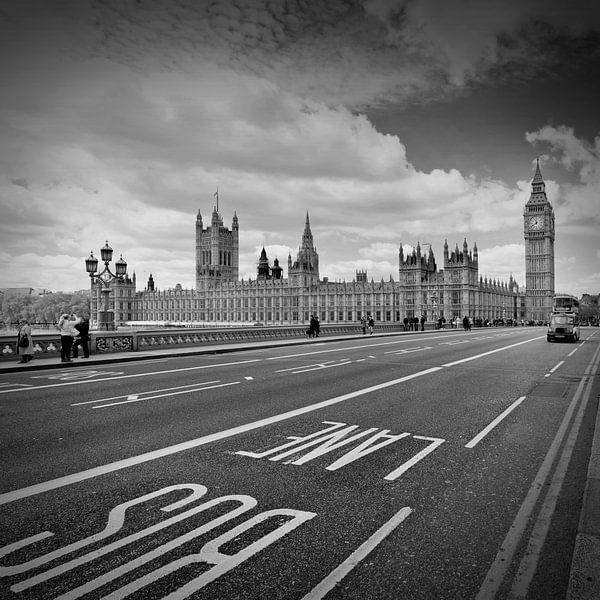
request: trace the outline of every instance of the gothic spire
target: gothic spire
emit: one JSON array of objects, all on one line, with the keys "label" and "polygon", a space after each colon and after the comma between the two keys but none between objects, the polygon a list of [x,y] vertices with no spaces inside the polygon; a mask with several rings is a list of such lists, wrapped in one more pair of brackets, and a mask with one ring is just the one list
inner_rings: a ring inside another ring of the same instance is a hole
[{"label": "gothic spire", "polygon": [[302,246],[305,248],[313,248],[313,237],[310,226],[308,210],[306,216],[305,226],[302,239]]},{"label": "gothic spire", "polygon": [[539,157],[537,157],[536,162],[536,168],[532,182],[532,184],[538,183],[542,183],[543,182],[543,178],[540,170],[539,161]]}]

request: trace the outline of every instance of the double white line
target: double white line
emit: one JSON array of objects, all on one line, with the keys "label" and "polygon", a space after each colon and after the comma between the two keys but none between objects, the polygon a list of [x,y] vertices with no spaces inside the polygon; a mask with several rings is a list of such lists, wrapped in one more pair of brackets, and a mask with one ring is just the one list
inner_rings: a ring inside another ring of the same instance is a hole
[{"label": "double white line", "polygon": [[93,400],[71,404],[71,406],[78,406],[92,404],[97,404],[91,407],[94,409],[105,408],[125,404],[150,400],[176,395],[185,394],[217,388],[230,386],[239,384],[240,380],[221,384],[220,380],[214,380],[201,383],[197,383],[151,391],[100,399]]}]

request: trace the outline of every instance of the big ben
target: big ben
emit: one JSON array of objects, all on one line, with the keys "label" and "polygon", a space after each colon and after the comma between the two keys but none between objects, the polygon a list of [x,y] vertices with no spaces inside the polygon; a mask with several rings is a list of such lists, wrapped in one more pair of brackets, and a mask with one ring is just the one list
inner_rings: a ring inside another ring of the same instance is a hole
[{"label": "big ben", "polygon": [[527,320],[547,322],[552,311],[555,289],[554,246],[555,232],[555,219],[553,209],[547,198],[538,159],[534,176],[531,183],[532,187],[530,197],[525,206],[524,213],[525,266],[526,278],[526,294],[525,299]]}]

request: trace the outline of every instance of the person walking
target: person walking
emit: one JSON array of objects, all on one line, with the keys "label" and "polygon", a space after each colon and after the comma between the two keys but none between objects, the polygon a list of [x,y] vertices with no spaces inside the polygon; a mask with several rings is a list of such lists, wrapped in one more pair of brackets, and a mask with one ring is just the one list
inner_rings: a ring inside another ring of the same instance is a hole
[{"label": "person walking", "polygon": [[316,333],[316,326],[317,328],[316,320],[314,315],[310,315],[309,327],[307,333],[308,333],[308,337],[311,338],[315,337]]},{"label": "person walking", "polygon": [[60,333],[61,347],[61,362],[72,362],[70,357],[71,349],[75,332],[74,325],[73,327],[74,322],[70,319],[70,315],[64,312],[59,319],[58,328]]},{"label": "person walking", "polygon": [[424,331],[424,327],[426,320],[426,319],[423,313],[422,316],[420,320],[421,327],[421,331]]},{"label": "person walking", "polygon": [[78,358],[78,347],[81,346],[83,353],[83,358],[89,358],[89,318],[85,315],[78,317],[74,314],[76,318],[74,325],[74,327],[79,334],[74,338],[72,348],[72,354],[73,358]]},{"label": "person walking", "polygon": [[314,320],[315,318],[315,325],[314,332],[316,337],[319,337],[320,331],[320,321],[318,315],[315,315]]},{"label": "person walking", "polygon": [[374,320],[372,316],[373,315],[369,315],[368,320],[368,325],[369,333],[372,335],[374,327]]},{"label": "person walking", "polygon": [[463,327],[465,332],[469,331],[471,329],[469,317],[465,315],[462,322],[463,322]]},{"label": "person walking", "polygon": [[360,319],[363,335],[367,334],[366,333],[367,321],[365,315],[363,314]]},{"label": "person walking", "polygon": [[404,331],[408,331],[408,327],[409,321],[408,317],[404,317],[403,322],[404,327]]},{"label": "person walking", "polygon": [[17,355],[21,356],[20,363],[27,363],[33,359],[34,351],[33,341],[32,339],[30,323],[25,319],[21,319],[19,323],[19,329],[17,339]]}]

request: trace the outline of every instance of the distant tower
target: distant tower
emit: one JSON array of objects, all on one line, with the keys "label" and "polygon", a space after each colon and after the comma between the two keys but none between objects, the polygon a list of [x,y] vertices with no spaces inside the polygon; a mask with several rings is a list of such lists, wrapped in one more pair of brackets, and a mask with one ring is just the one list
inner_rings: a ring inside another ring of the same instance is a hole
[{"label": "distant tower", "polygon": [[363,271],[356,270],[356,282],[359,283],[367,283],[367,270],[361,270]]},{"label": "distant tower", "polygon": [[270,279],[270,268],[268,259],[265,248],[263,246],[258,263],[257,270],[257,279]]},{"label": "distant tower", "polygon": [[150,274],[148,279],[147,286],[147,291],[154,291],[155,289],[155,285],[152,274]]},{"label": "distant tower", "polygon": [[272,278],[275,279],[281,279],[283,274],[283,268],[280,266],[278,258],[275,258],[274,263],[274,264],[271,270]]},{"label": "distant tower", "polygon": [[555,219],[553,209],[546,196],[545,185],[540,171],[538,158],[534,176],[531,184],[532,190],[528,201],[525,206],[523,215],[524,219],[525,262],[526,281],[525,300],[526,316],[527,320],[542,321],[547,320],[552,310],[555,290],[555,270],[554,261]]},{"label": "distant tower", "polygon": [[319,283],[319,259],[318,254],[313,244],[313,238],[310,226],[308,211],[307,212],[304,231],[302,238],[302,243],[298,252],[296,261],[292,263],[291,258],[291,254],[288,258],[288,277],[291,285],[298,285],[307,286]]},{"label": "distant tower", "polygon": [[204,229],[201,213],[198,211],[196,222],[196,289],[200,289],[211,283],[218,282],[237,281],[239,276],[239,225],[237,215],[234,211],[231,230],[224,226],[222,218],[215,205],[212,213],[210,226]]}]

